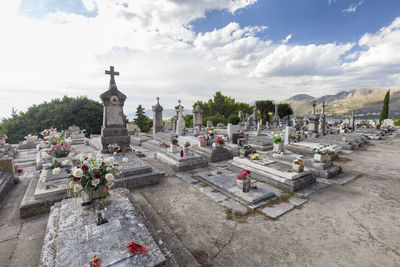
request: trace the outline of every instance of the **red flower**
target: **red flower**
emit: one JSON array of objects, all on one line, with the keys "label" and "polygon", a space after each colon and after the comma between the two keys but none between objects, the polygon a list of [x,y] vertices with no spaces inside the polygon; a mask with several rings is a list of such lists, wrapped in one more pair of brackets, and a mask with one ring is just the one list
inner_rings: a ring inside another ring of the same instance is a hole
[{"label": "red flower", "polygon": [[48,139],[44,139],[45,143],[47,140]]},{"label": "red flower", "polygon": [[251,171],[250,170],[246,170],[247,175],[248,174],[251,174]]},{"label": "red flower", "polygon": [[18,169],[17,171],[18,173],[22,173],[24,171],[22,169]]},{"label": "red flower", "polygon": [[78,177],[73,177],[73,180],[76,182],[80,180],[80,178]]},{"label": "red flower", "polygon": [[102,166],[106,165],[104,164],[106,163],[102,162]]},{"label": "red flower", "polygon": [[101,178],[101,174],[100,173],[96,173],[95,175],[94,173],[94,178],[99,179]]},{"label": "red flower", "polygon": [[125,245],[135,256],[137,252],[138,254],[139,252],[144,256],[146,255],[147,247],[145,247],[139,244],[133,242],[129,242],[129,243]]},{"label": "red flower", "polygon": [[88,158],[89,157],[85,157],[84,160],[87,160]]},{"label": "red flower", "polygon": [[87,171],[89,169],[87,165],[82,165],[82,169],[83,171]]},{"label": "red flower", "polygon": [[135,152],[135,150],[136,149],[132,148],[132,152]]}]

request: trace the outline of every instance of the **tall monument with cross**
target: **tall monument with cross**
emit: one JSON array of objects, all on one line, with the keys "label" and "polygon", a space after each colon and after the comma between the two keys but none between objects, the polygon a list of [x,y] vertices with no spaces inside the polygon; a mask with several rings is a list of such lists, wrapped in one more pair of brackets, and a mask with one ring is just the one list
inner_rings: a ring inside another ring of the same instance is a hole
[{"label": "tall monument with cross", "polygon": [[123,110],[124,103],[127,97],[121,92],[117,88],[114,76],[118,76],[120,72],[115,72],[113,66],[110,66],[110,70],[106,70],[104,74],[110,75],[110,79],[109,88],[107,91],[100,95],[104,107],[103,112],[103,127],[101,131],[101,136],[102,152],[107,152],[109,144],[118,144],[120,148],[124,148],[129,149],[130,145],[130,138],[128,135],[128,131],[125,125],[125,120]]},{"label": "tall monument with cross", "polygon": [[325,135],[326,133],[326,120],[325,109],[326,105],[324,100],[322,103],[322,108],[321,113],[319,119],[318,131],[320,135]]},{"label": "tall monument with cross", "polygon": [[318,134],[319,116],[317,115],[316,114],[316,101],[314,100],[312,104],[312,113],[308,118],[309,121],[308,126],[308,131],[315,134]]}]

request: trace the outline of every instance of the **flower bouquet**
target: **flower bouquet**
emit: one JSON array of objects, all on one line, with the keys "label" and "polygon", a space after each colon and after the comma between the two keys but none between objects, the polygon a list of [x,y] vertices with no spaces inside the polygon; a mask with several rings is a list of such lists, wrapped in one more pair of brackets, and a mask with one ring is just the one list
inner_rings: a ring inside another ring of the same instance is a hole
[{"label": "flower bouquet", "polygon": [[69,185],[71,190],[76,194],[82,193],[82,205],[90,205],[93,199],[106,197],[114,182],[114,178],[122,175],[121,167],[116,164],[114,158],[111,157],[104,159],[102,155],[98,154],[97,156],[79,157],[78,164],[69,171],[71,180]]},{"label": "flower bouquet", "polygon": [[71,150],[71,146],[68,144],[57,144],[51,146],[51,150],[47,152],[50,154],[50,155],[56,158],[61,158],[66,157],[70,154]]},{"label": "flower bouquet", "polygon": [[261,160],[262,158],[260,154],[258,153],[253,153],[251,156],[251,160]]},{"label": "flower bouquet", "polygon": [[179,143],[177,137],[178,136],[173,136],[175,137],[171,137],[171,142],[170,151],[174,153],[178,152],[177,151],[177,147]]},{"label": "flower bouquet", "polygon": [[240,189],[244,189],[244,187],[246,187],[250,188],[250,186],[251,180],[247,178],[247,175],[252,173],[250,172],[252,171],[245,169],[241,169],[240,173],[236,176],[237,187]]},{"label": "flower bouquet", "polygon": [[190,145],[190,142],[189,141],[185,141],[184,146],[184,153],[188,153]]},{"label": "flower bouquet", "polygon": [[313,155],[314,153],[314,160],[322,163],[326,161],[328,153],[328,151],[325,147],[321,145],[316,145],[312,150]]},{"label": "flower bouquet", "polygon": [[63,144],[64,142],[64,131],[58,132],[57,129],[52,127],[53,128],[47,129],[46,129],[40,133],[43,137],[44,142],[51,145]]},{"label": "flower bouquet", "polygon": [[207,145],[206,141],[206,137],[205,139],[204,135],[200,135],[197,137],[198,145],[201,147],[205,147]]},{"label": "flower bouquet", "polygon": [[302,158],[298,158],[298,159],[292,162],[292,166],[294,171],[298,173],[300,173],[304,171],[304,164]]},{"label": "flower bouquet", "polygon": [[220,137],[218,137],[217,139],[216,137],[214,144],[213,142],[213,147],[216,148],[218,148],[224,145],[225,143],[225,142],[224,138]]}]

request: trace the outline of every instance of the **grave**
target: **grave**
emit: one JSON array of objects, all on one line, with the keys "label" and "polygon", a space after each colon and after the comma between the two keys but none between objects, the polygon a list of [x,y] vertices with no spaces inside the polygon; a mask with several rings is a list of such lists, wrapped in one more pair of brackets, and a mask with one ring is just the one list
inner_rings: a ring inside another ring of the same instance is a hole
[{"label": "grave", "polygon": [[69,138],[70,139],[66,142],[72,145],[83,144],[85,143],[85,135],[83,134],[78,126],[73,125],[73,126],[68,127]]},{"label": "grave", "polygon": [[130,139],[128,135],[128,131],[125,124],[123,113],[123,108],[126,97],[123,93],[118,90],[115,81],[114,76],[119,74],[119,72],[115,72],[113,66],[110,66],[110,71],[105,71],[105,73],[110,75],[110,82],[108,91],[100,95],[102,101],[104,106],[103,119],[103,127],[101,130],[101,139],[102,151],[103,153],[108,152],[108,146],[111,144],[118,144],[121,148],[124,147],[129,150],[130,146]]},{"label": "grave", "polygon": [[257,160],[250,160],[249,158],[239,157],[234,157],[232,161],[228,162],[228,168],[235,172],[240,172],[241,169],[249,169],[251,172],[250,177],[269,183],[277,187],[283,188],[292,192],[296,191],[305,187],[315,182],[316,178],[312,175],[310,170],[304,170],[304,172],[298,173],[294,172],[291,164],[288,164],[267,159]]},{"label": "grave", "polygon": [[[95,255],[99,256],[101,266],[157,266],[165,264],[166,258],[160,249],[141,218],[129,199],[129,190],[115,189],[110,191],[110,195],[104,203],[105,209],[100,212],[109,222],[99,225],[96,224],[97,220],[97,214],[94,208],[86,209],[81,206],[79,201],[75,199],[67,199],[55,204],[52,208],[49,217],[41,254],[39,266],[87,266]],[[148,248],[144,256],[139,252],[135,255],[124,245],[130,242],[134,242]]]},{"label": "grave", "polygon": [[249,136],[248,139],[247,143],[254,149],[256,150],[265,151],[272,150],[273,146],[273,142],[271,138],[267,136]]},{"label": "grave", "polygon": [[[0,166],[0,206],[5,199],[7,195],[11,190],[15,183],[14,176],[13,172],[6,171],[2,170],[2,166]],[[4,160],[0,160],[0,165],[5,165]]]},{"label": "grave", "polygon": [[199,127],[200,128],[204,127],[203,126],[202,117],[203,111],[199,105],[197,104],[194,110],[192,111],[193,115],[193,128]]},{"label": "grave", "polygon": [[261,182],[253,180],[252,182],[252,186],[256,186],[258,188],[251,188],[249,192],[243,192],[243,190],[238,188],[236,184],[236,173],[220,168],[216,170],[201,172],[196,174],[193,178],[200,180],[236,200],[244,204],[253,209],[258,207],[266,203],[271,198],[275,197],[275,194],[268,189],[268,186]]},{"label": "grave", "polygon": [[159,97],[157,97],[157,103],[156,105],[152,107],[153,113],[153,135],[157,133],[158,132],[163,131],[164,127],[163,126],[162,114],[163,108],[159,103]]},{"label": "grave", "polygon": [[194,152],[200,155],[209,162],[218,162],[232,159],[233,157],[232,153],[225,147],[223,146],[216,148],[215,148],[211,146],[201,147],[197,145],[195,145],[191,148],[193,148],[193,152]]},{"label": "grave", "polygon": [[170,166],[177,172],[182,171],[186,171],[204,167],[208,166],[208,162],[200,156],[190,151],[188,153],[184,153],[183,157],[180,156],[180,152],[182,148],[179,148],[177,152],[173,153],[166,148],[160,148],[156,154],[156,159]]}]

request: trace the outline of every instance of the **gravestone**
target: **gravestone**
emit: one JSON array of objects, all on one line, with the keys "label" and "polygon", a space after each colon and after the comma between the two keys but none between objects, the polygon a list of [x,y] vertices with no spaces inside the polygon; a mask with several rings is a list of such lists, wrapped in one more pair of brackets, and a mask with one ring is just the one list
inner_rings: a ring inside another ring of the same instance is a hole
[{"label": "gravestone", "polygon": [[211,121],[207,121],[207,127],[213,127],[213,122]]},{"label": "gravestone", "polygon": [[285,145],[289,144],[289,140],[290,128],[291,127],[287,126],[285,128],[285,135],[284,139],[285,137],[284,143]]},{"label": "gravestone", "polygon": [[71,125],[73,126],[68,127],[68,131],[70,134],[70,143],[73,145],[80,144],[84,144],[85,141],[84,140],[85,136],[81,131],[79,127],[75,125]]},{"label": "gravestone", "polygon": [[278,103],[275,103],[275,111],[273,119],[273,125],[276,127],[278,127],[280,122],[280,118],[278,112]]},{"label": "gravestone", "polygon": [[105,70],[105,74],[110,75],[110,82],[108,91],[100,95],[102,101],[104,106],[103,117],[103,127],[101,130],[101,136],[102,152],[108,152],[108,145],[113,144],[118,144],[121,148],[124,147],[129,149],[130,145],[130,138],[128,135],[128,131],[125,126],[125,124],[123,112],[123,108],[126,97],[123,93],[118,90],[115,81],[114,76],[119,74],[119,72],[115,72],[113,66],[110,66],[110,71]]},{"label": "gravestone", "polygon": [[202,121],[202,117],[203,111],[199,105],[196,105],[195,109],[191,112],[193,112],[193,128],[200,127],[200,129],[203,125]]},{"label": "gravestone", "polygon": [[183,106],[180,105],[181,101],[182,100],[179,100],[178,113],[178,118],[176,128],[176,133],[178,136],[183,134],[183,133],[185,126],[185,122],[183,118]]},{"label": "gravestone", "polygon": [[326,121],[325,110],[326,104],[325,106],[325,101],[323,101],[322,106],[322,110],[320,115],[319,122],[318,130],[319,134],[324,136],[326,133]]},{"label": "gravestone", "polygon": [[159,132],[163,131],[163,123],[162,114],[163,108],[159,103],[159,97],[157,97],[157,103],[156,105],[152,107],[153,113],[153,135],[154,135]]},{"label": "gravestone", "polygon": [[127,125],[126,123],[126,127],[128,131],[129,136],[130,135],[134,135],[140,131],[139,127],[135,124],[130,124],[129,122]]},{"label": "gravestone", "polygon": [[4,134],[0,134],[0,146],[4,146],[6,143],[7,137],[8,136]]},{"label": "gravestone", "polygon": [[355,114],[354,109],[352,109],[352,113],[351,126],[353,131],[355,131]]},{"label": "gravestone", "polygon": [[240,120],[240,122],[244,122],[244,112],[243,111],[239,111],[238,114],[238,116]]},{"label": "gravestone", "polygon": [[253,112],[252,117],[253,121],[252,122],[253,126],[257,126],[258,118],[258,110],[256,106],[253,108]]},{"label": "gravestone", "polygon": [[318,129],[318,117],[315,113],[316,101],[314,100],[312,107],[312,115],[310,116],[309,117],[308,131],[312,133],[317,133]]}]

